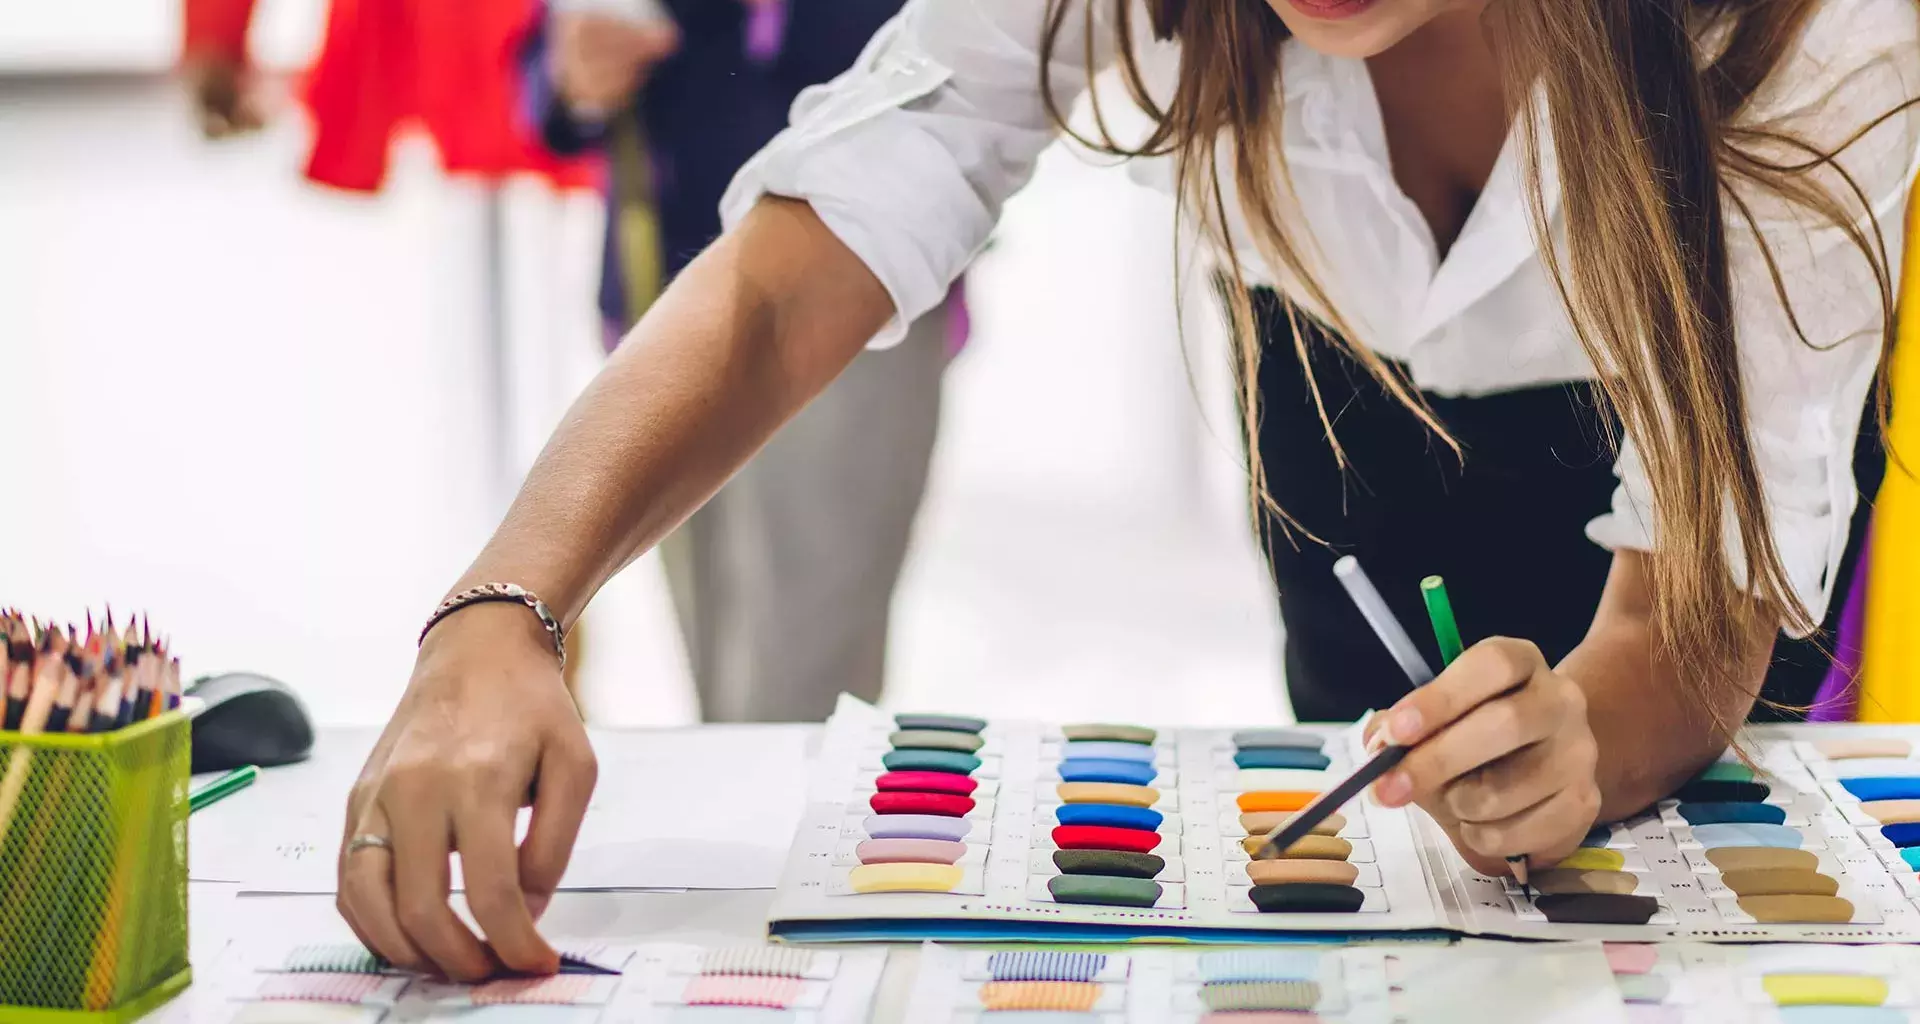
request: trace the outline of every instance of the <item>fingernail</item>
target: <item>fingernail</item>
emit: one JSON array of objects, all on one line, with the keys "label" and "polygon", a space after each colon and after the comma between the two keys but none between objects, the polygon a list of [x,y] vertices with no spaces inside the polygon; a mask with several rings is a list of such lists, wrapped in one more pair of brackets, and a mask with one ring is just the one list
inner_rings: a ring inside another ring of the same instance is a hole
[{"label": "fingernail", "polygon": [[1408,708],[1394,713],[1388,725],[1388,729],[1397,743],[1404,745],[1417,741],[1422,734],[1423,728],[1420,714],[1416,709]]},{"label": "fingernail", "polygon": [[1393,771],[1384,776],[1376,783],[1375,790],[1376,799],[1383,805],[1390,808],[1402,805],[1411,795],[1412,784],[1405,772]]}]

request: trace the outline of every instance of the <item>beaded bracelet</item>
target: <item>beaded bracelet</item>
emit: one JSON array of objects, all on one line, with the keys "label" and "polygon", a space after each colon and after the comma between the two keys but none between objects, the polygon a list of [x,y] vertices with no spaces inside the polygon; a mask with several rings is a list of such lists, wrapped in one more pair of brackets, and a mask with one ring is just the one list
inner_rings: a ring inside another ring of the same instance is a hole
[{"label": "beaded bracelet", "polygon": [[492,582],[478,585],[450,596],[435,609],[420,632],[418,643],[423,645],[427,635],[437,624],[454,612],[471,605],[492,602],[513,602],[522,604],[533,611],[550,637],[561,666],[565,665],[567,655],[564,630],[545,602],[536,595],[517,584]]}]

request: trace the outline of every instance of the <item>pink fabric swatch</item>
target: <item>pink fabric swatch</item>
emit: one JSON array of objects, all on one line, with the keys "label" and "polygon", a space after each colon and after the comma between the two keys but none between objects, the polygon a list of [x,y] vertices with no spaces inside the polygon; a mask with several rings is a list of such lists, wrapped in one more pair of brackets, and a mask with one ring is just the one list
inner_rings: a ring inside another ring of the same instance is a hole
[{"label": "pink fabric swatch", "polygon": [[592,986],[595,977],[584,975],[556,975],[547,977],[502,979],[485,983],[475,987],[471,993],[471,1002],[477,1006],[508,1004],[568,1004],[580,1000]]},{"label": "pink fabric swatch", "polygon": [[305,973],[268,975],[263,981],[254,996],[259,1000],[341,1003],[361,1003],[383,985],[387,978],[379,975],[359,974]]},{"label": "pink fabric swatch", "polygon": [[1657,963],[1659,955],[1657,946],[1648,944],[1620,943],[1604,943],[1604,952],[1612,973],[1634,975],[1645,974],[1651,971]]},{"label": "pink fabric swatch", "polygon": [[801,993],[802,983],[799,979],[783,977],[701,975],[690,980],[683,993],[683,1000],[690,1005],[754,1006],[778,1009],[789,1008]]}]

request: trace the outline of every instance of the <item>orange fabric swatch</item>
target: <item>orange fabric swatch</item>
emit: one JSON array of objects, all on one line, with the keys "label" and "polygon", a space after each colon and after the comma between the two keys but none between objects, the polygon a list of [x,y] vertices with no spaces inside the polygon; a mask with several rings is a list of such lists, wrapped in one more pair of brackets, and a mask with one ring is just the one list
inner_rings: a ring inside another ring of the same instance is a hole
[{"label": "orange fabric swatch", "polygon": [[1042,981],[991,981],[982,985],[978,993],[982,1004],[988,1010],[1024,1010],[1089,1011],[1098,1003],[1102,986],[1098,983]]},{"label": "orange fabric swatch", "polygon": [[1259,791],[1241,794],[1237,799],[1237,805],[1242,812],[1288,812],[1302,810],[1320,793],[1304,791]]}]

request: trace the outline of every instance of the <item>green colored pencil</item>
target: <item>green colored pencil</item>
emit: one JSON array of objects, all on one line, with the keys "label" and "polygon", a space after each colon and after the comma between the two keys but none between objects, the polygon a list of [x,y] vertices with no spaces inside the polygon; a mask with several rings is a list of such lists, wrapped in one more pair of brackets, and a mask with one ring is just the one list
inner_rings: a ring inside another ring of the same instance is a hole
[{"label": "green colored pencil", "polygon": [[223,776],[192,791],[189,796],[190,812],[196,812],[251,785],[260,773],[257,766],[248,765],[232,771]]},{"label": "green colored pencil", "polygon": [[[1426,577],[1421,584],[1422,593],[1436,639],[1440,649],[1443,665],[1451,664],[1464,650],[1451,604],[1442,577],[1436,575]],[[1529,862],[1525,854],[1505,858],[1525,892],[1531,895]]]},{"label": "green colored pencil", "polygon": [[1443,667],[1450,664],[1462,653],[1464,648],[1442,576],[1427,576],[1420,585],[1425,604],[1440,651]]}]

